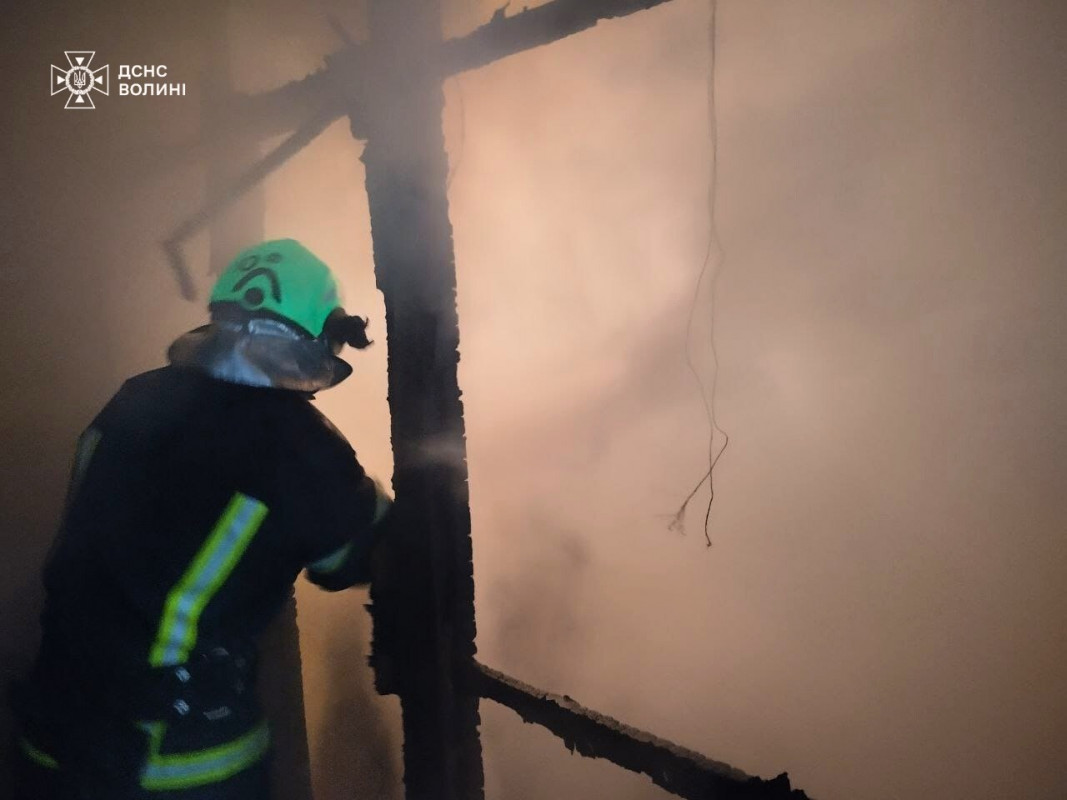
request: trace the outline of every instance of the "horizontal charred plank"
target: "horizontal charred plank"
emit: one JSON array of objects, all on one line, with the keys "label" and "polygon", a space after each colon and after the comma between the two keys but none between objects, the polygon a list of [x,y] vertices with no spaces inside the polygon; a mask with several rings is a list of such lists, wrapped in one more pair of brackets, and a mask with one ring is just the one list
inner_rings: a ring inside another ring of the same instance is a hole
[{"label": "horizontal charred plank", "polygon": [[742,771],[583,707],[571,698],[542,691],[474,661],[471,677],[471,690],[480,696],[497,702],[515,711],[524,721],[542,726],[563,740],[568,749],[587,757],[604,758],[625,769],[647,775],[658,785],[675,795],[693,800],[808,800],[804,791],[792,789],[786,772],[768,781],[748,775]]}]

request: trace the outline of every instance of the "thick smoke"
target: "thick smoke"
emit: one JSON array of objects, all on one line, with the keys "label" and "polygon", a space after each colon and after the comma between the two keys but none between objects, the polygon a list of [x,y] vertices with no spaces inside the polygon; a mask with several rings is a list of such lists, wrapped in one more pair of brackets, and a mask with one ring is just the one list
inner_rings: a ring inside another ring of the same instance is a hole
[{"label": "thick smoke", "polygon": [[[708,238],[707,2],[679,0],[448,82],[445,122],[450,154],[475,561],[482,661],[755,774],[789,773],[813,797],[1048,797],[1067,784],[1060,750],[1067,733],[1064,508],[1064,285],[1063,48],[1067,25],[1063,4],[719,0],[718,66],[718,221],[725,255],[717,293],[718,419],[733,441],[717,472],[711,551],[704,547],[700,501],[693,502],[685,537],[667,529],[673,512],[707,464],[707,415],[684,359],[688,313]],[[5,122],[2,267],[4,544],[3,676],[25,666],[38,600],[35,578],[57,510],[72,436],[125,375],[159,364],[167,342],[204,315],[179,301],[157,244],[199,200],[201,175],[146,156],[196,137],[197,106],[102,104],[94,116],[70,118],[35,83],[72,43],[88,38],[115,63],[169,62],[195,84],[207,6],[38,8],[12,10],[4,32],[5,108],[24,110]],[[370,316],[375,347],[354,355],[355,377],[318,401],[350,438],[370,472],[390,474],[383,305],[374,285],[360,146],[340,122],[266,183],[266,235],[299,237],[342,273],[348,311]],[[370,692],[364,592],[328,597],[302,584],[298,589],[312,764],[320,796],[399,796],[398,704]],[[488,797],[663,797],[646,779],[570,755],[555,738],[490,703],[482,704]],[[262,90],[310,72],[337,43],[319,8],[273,3],[231,8],[235,74],[244,89]],[[494,4],[447,3],[447,33],[457,36],[489,18]],[[708,371],[709,296],[699,296],[694,357]],[[325,3],[355,37],[362,36],[362,7]],[[195,241],[189,258],[203,264],[204,242]]]},{"label": "thick smoke", "polygon": [[[1064,618],[1062,500],[1052,487],[1067,452],[1062,416],[1063,354],[1061,224],[1065,187],[1053,131],[1065,131],[1055,88],[1064,13],[1051,4],[987,5],[719,3],[719,213],[725,260],[718,288],[719,418],[734,440],[718,471],[711,551],[704,551],[696,508],[684,539],[665,531],[665,521],[705,464],[707,427],[701,400],[684,368],[685,319],[707,238],[706,2],[677,2],[461,78],[465,111],[463,161],[453,183],[482,658],[506,670],[757,774],[789,770],[796,784],[818,797],[1047,796],[1065,781],[1053,753],[1064,726],[1067,685],[1055,667],[1066,649],[1055,622]],[[575,796],[586,767],[512,716],[490,714],[485,736],[491,795],[514,797]],[[581,584],[560,628],[578,630],[577,643],[561,645],[552,630],[514,646],[513,620],[555,608],[557,574],[530,588],[561,528],[582,545],[584,568],[561,574]],[[636,784],[623,797],[661,796]]]}]

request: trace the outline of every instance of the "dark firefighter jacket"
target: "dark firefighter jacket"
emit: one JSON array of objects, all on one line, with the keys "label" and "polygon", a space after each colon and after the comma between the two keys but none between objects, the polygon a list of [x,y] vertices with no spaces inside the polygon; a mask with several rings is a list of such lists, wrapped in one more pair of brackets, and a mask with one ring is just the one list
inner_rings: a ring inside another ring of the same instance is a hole
[{"label": "dark firefighter jacket", "polygon": [[80,438],[64,520],[45,569],[46,606],[42,619],[43,642],[34,678],[44,699],[28,712],[45,741],[25,741],[26,753],[44,765],[85,758],[72,731],[84,729],[84,739],[95,740],[136,725],[143,744],[138,781],[144,789],[179,789],[225,778],[260,759],[267,748],[267,730],[250,704],[233,696],[242,689],[256,638],[289,596],[298,573],[307,567],[309,579],[332,591],[369,580],[369,554],[375,540],[376,491],[344,437],[299,393],[225,383],[191,369],[169,366],[128,380]]}]

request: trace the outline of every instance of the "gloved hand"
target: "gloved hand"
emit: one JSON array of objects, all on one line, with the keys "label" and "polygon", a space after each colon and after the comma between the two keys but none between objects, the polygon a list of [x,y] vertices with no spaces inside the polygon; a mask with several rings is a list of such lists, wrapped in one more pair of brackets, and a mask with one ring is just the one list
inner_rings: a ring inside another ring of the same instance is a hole
[{"label": "gloved hand", "polygon": [[347,315],[343,309],[335,309],[326,320],[324,327],[324,333],[331,343],[344,344],[363,350],[374,342],[367,338],[366,331],[370,319]]}]

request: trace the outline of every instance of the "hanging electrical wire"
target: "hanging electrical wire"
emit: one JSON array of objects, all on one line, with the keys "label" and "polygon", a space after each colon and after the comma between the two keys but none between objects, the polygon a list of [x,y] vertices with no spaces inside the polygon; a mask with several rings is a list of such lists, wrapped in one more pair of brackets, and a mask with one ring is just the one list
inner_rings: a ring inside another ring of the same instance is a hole
[{"label": "hanging electrical wire", "polygon": [[[710,155],[707,202],[709,228],[707,248],[695,289],[688,319],[685,351],[687,366],[699,384],[709,423],[708,468],[683,502],[670,523],[670,529],[684,532],[684,519],[688,506],[704,484],[708,482],[709,496],[704,522],[704,533],[707,546],[711,547],[710,528],[710,515],[715,496],[714,481],[714,469],[729,444],[729,435],[717,425],[715,406],[719,362],[715,338],[717,285],[725,258],[717,230],[718,158],[718,133],[715,86],[718,0],[709,0],[709,28],[708,32],[709,62],[707,85],[708,133],[710,140]],[[706,383],[694,363],[692,351],[693,326],[703,285],[710,271],[710,341],[712,368],[711,381]],[[722,445],[717,448],[717,434],[721,434]]]}]

